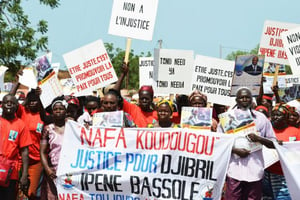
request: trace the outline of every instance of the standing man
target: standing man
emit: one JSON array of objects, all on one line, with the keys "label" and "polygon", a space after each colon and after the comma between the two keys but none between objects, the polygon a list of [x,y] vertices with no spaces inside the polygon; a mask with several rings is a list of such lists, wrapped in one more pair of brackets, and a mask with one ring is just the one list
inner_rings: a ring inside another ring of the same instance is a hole
[{"label": "standing man", "polygon": [[[257,200],[261,200],[262,194],[262,180],[264,172],[264,165],[262,153],[262,149],[252,152],[243,148],[232,148],[232,155],[229,163],[226,181],[226,188],[225,199],[236,200],[246,199]],[[258,134],[252,133],[248,134],[247,136],[251,142],[257,142],[262,144],[270,148],[274,148],[273,142],[266,138],[275,138],[271,123],[263,114],[257,111],[251,109],[252,101],[252,96],[251,91],[247,88],[242,88],[238,89],[236,96],[236,102],[237,104],[235,109],[238,109],[238,113],[242,113],[244,112],[251,113],[254,123],[255,123]],[[218,127],[218,132],[224,132],[220,125]]]},{"label": "standing man", "polygon": [[247,65],[244,69],[244,73],[245,72],[251,75],[258,75],[262,73],[262,67],[258,65],[258,60],[259,60],[258,56],[254,56],[252,59],[252,64],[248,66]]},{"label": "standing man", "polygon": [[[9,199],[13,200],[16,199],[17,189],[17,181],[20,180],[20,188],[26,195],[29,187],[28,174],[28,146],[32,144],[30,133],[22,120],[16,117],[16,113],[18,105],[17,99],[13,95],[9,94],[3,97],[2,106],[3,110],[2,117],[0,117],[0,136],[1,142],[0,151],[3,156],[12,161],[13,161],[14,165],[10,178],[8,187],[4,187],[0,186],[0,199]],[[18,167],[19,157],[20,153],[22,158],[22,174],[20,178],[18,176]]]}]

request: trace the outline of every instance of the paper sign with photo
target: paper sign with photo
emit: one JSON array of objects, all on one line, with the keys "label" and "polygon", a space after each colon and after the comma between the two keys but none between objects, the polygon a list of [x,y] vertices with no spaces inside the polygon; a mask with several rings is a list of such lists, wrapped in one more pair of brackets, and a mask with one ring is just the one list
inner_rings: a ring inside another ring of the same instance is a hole
[{"label": "paper sign with photo", "polygon": [[254,126],[255,128],[255,125],[253,121],[253,119],[249,110],[244,111],[239,109],[234,109],[218,115],[220,122],[221,125],[225,133],[229,133],[230,134],[235,133],[240,130],[244,128],[248,128]]},{"label": "paper sign with photo", "polygon": [[51,65],[46,55],[45,55],[43,56],[42,56],[36,59],[34,65],[36,67],[37,75],[37,81],[40,81],[46,77],[53,69],[51,66]]},{"label": "paper sign with photo", "polygon": [[123,115],[124,117],[123,111],[115,111],[113,112],[105,112],[95,113],[93,116],[93,126],[104,127],[122,127],[123,125]]},{"label": "paper sign with photo", "polygon": [[192,128],[204,130],[209,130],[211,129],[212,121],[212,110],[211,108],[201,107],[182,107],[181,118],[181,127],[184,128]]},{"label": "paper sign with photo", "polygon": [[242,55],[236,57],[235,65],[235,69],[232,82],[231,92],[230,96],[235,96],[235,95],[237,91],[240,87],[248,87],[252,92],[252,96],[257,96],[259,93],[261,85],[261,81],[263,72],[264,58],[263,56],[251,55]]}]

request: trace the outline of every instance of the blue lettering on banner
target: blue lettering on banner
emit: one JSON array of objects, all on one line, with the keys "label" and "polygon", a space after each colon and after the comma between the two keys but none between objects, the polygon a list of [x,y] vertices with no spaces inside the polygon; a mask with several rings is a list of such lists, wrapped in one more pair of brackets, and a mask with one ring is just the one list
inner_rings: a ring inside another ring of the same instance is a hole
[{"label": "blue lettering on banner", "polygon": [[[96,169],[103,169],[115,171],[121,171],[120,167],[122,162],[125,163],[123,170],[128,171],[140,172],[153,173],[157,173],[158,159],[158,155],[154,154],[127,153],[123,156],[121,152],[103,151],[93,151],[82,149],[78,149],[76,158],[70,165],[71,168],[89,169],[89,170]],[[122,161],[121,156],[123,159]]]},{"label": "blue lettering on banner", "polygon": [[156,154],[150,155],[146,154],[134,153],[136,154],[130,153],[126,153],[126,162],[125,171],[131,171],[139,172],[156,173],[157,167],[158,157]]},{"label": "blue lettering on banner", "polygon": [[109,170],[120,171],[118,164],[122,161],[119,158],[121,154],[121,152],[100,151],[91,151],[82,149],[78,149],[77,154],[76,162],[70,164],[71,168],[90,169],[105,169]]}]

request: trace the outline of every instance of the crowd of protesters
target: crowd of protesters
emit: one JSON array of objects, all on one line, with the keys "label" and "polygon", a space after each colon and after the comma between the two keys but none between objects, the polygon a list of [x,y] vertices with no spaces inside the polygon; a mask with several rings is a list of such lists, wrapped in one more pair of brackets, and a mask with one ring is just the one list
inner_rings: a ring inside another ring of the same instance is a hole
[{"label": "crowd of protesters", "polygon": [[[30,90],[23,100],[15,98],[19,83],[17,82],[11,92],[3,97],[1,104],[2,112],[0,119],[0,131],[1,139],[0,154],[14,162],[14,166],[10,178],[8,186],[0,186],[0,199],[58,199],[55,181],[60,152],[63,143],[65,124],[67,120],[74,120],[88,128],[92,125],[93,114],[100,112],[110,112],[120,110],[124,110],[123,127],[154,128],[158,127],[163,128],[169,127],[176,128],[180,127],[181,108],[185,106],[198,107],[205,107],[210,106],[208,97],[197,90],[188,95],[177,94],[174,99],[164,98],[154,101],[155,95],[151,86],[142,86],[138,92],[138,103],[130,102],[120,94],[122,82],[128,71],[128,66],[123,64],[122,73],[113,87],[105,92],[104,96],[98,97],[94,95],[78,97],[68,95],[56,97],[48,108],[43,108],[39,95],[43,92],[39,88]],[[245,149],[233,148],[227,174],[224,199],[291,199],[279,161],[264,170],[262,150],[251,152]],[[255,123],[258,134],[251,133],[247,136],[251,141],[260,143],[269,148],[274,148],[273,142],[292,141],[300,140],[300,126],[299,108],[281,101],[277,93],[278,91],[276,85],[273,89],[276,98],[261,93],[254,103],[251,91],[247,88],[240,88],[236,95],[236,105],[233,109],[238,109],[242,112],[250,111]],[[218,115],[228,110],[228,106],[215,104],[213,108],[213,115],[211,131],[218,132],[224,132],[218,122]]]}]

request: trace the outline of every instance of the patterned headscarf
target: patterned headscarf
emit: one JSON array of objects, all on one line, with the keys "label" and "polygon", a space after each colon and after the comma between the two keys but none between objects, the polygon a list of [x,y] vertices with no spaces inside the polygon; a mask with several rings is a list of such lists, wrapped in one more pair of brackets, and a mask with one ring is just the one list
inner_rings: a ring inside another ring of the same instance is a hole
[{"label": "patterned headscarf", "polygon": [[57,100],[53,102],[51,106],[51,107],[53,111],[53,106],[54,108],[55,104],[60,103],[65,107],[66,110],[68,107],[68,102],[67,104],[66,100]]},{"label": "patterned headscarf", "polygon": [[287,118],[289,114],[289,112],[290,112],[288,108],[289,106],[283,103],[278,103],[273,107],[272,111],[277,111],[282,112],[285,116]]},{"label": "patterned headscarf", "polygon": [[67,103],[69,104],[73,104],[79,106],[80,106],[80,104],[78,98],[74,96],[68,95],[67,95],[64,97]]},{"label": "patterned headscarf", "polygon": [[157,103],[157,107],[158,107],[163,104],[164,104],[168,105],[171,111],[172,114],[174,110],[172,101],[166,100],[167,99],[163,99],[161,100]]}]

